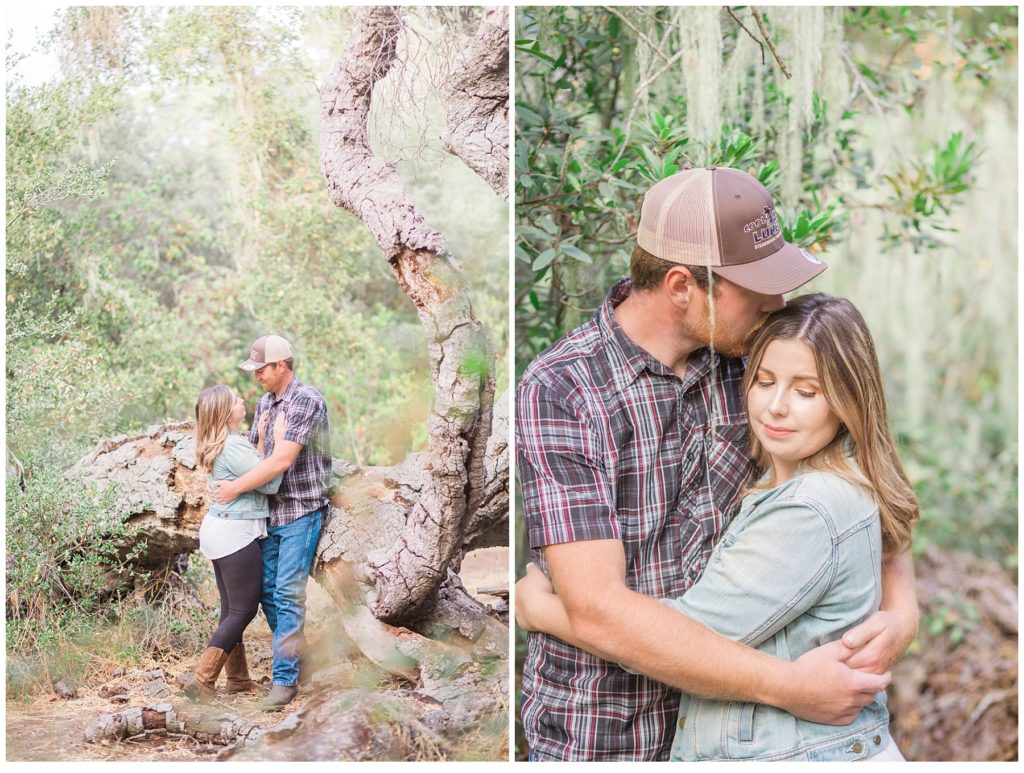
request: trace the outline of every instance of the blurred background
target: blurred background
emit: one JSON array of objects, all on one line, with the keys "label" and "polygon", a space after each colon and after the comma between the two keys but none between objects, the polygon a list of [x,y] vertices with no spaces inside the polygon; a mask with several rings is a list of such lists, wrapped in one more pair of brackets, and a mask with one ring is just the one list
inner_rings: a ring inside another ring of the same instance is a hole
[{"label": "blurred background", "polygon": [[[871,326],[885,378],[891,418],[904,463],[921,502],[922,516],[913,544],[922,614],[921,633],[899,666],[890,692],[894,734],[907,759],[1017,759],[1018,241],[1017,8],[784,8],[757,8],[521,8],[517,10],[515,202],[516,377],[541,350],[590,317],[616,279],[627,274],[643,192],[684,165],[716,164],[748,170],[772,190],[787,239],[819,255],[831,268],[798,292],[820,291],[851,298]],[[518,572],[530,555],[520,514],[516,538]],[[517,629],[517,655],[524,653],[525,635]],[[516,753],[526,753],[521,732]]]},{"label": "blurred background", "polygon": [[[319,87],[343,50],[355,12],[345,8],[193,7],[36,7],[24,5],[6,10],[6,218],[7,698],[32,698],[63,673],[86,679],[113,662],[143,663],[157,652],[192,655],[212,629],[210,608],[155,610],[138,596],[116,610],[98,600],[106,597],[104,566],[126,558],[99,540],[98,507],[69,490],[62,472],[103,438],[139,431],[165,420],[189,420],[199,391],[216,383],[228,383],[244,397],[250,417],[262,390],[239,366],[254,339],[271,331],[289,339],[296,350],[296,376],[324,393],[329,407],[333,455],[357,465],[391,465],[426,446],[426,416],[433,392],[420,320],[361,221],[331,204],[319,166]],[[496,345],[499,396],[507,387],[508,323],[508,206],[475,174],[440,148],[443,118],[437,85],[479,19],[479,9],[410,9],[398,73],[380,84],[371,118],[371,141],[379,155],[395,162],[421,212],[464,268],[473,307]],[[191,574],[213,600],[208,562],[198,558]],[[88,546],[97,541],[97,552],[82,548],[68,560],[67,545]]]}]

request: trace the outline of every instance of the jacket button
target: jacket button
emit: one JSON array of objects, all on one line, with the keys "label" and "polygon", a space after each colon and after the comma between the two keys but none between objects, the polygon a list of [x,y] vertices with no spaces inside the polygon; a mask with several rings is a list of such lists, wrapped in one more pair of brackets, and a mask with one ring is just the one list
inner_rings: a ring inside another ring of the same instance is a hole
[{"label": "jacket button", "polygon": [[860,754],[863,751],[864,747],[862,743],[858,741],[859,742],[855,742],[851,748],[852,752],[856,754]]},{"label": "jacket button", "polygon": [[684,729],[686,720],[685,716],[679,718],[678,723],[680,729]]},{"label": "jacket button", "polygon": [[880,745],[881,741],[881,737],[877,735],[872,739],[875,745]]}]

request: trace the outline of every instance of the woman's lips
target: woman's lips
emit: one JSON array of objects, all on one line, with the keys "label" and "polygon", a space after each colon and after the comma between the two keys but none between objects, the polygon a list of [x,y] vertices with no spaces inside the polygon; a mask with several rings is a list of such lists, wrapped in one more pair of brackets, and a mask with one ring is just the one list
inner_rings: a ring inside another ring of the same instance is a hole
[{"label": "woman's lips", "polygon": [[776,427],[766,424],[764,426],[765,432],[768,436],[779,439],[785,438],[793,434],[794,430],[785,429],[785,428]]}]

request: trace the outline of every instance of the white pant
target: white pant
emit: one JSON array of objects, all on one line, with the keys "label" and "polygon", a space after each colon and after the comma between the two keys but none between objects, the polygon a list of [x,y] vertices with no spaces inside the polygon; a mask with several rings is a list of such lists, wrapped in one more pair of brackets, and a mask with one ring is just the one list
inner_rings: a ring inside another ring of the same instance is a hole
[{"label": "white pant", "polygon": [[879,762],[906,762],[905,758],[903,757],[894,740],[890,739],[889,743],[885,748],[873,755],[866,758],[864,761]]}]

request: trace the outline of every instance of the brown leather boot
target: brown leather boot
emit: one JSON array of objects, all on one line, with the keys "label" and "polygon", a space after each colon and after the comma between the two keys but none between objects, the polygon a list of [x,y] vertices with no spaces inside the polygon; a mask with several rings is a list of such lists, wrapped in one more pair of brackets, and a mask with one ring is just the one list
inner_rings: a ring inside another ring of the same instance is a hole
[{"label": "brown leather boot", "polygon": [[244,642],[239,642],[232,650],[228,656],[224,669],[226,684],[223,691],[228,694],[239,693],[251,693],[260,692],[259,686],[251,679],[248,671]]},{"label": "brown leather boot", "polygon": [[193,673],[185,680],[184,693],[189,700],[206,702],[215,697],[216,693],[214,687],[217,679],[228,657],[228,653],[216,647],[207,647]]}]

